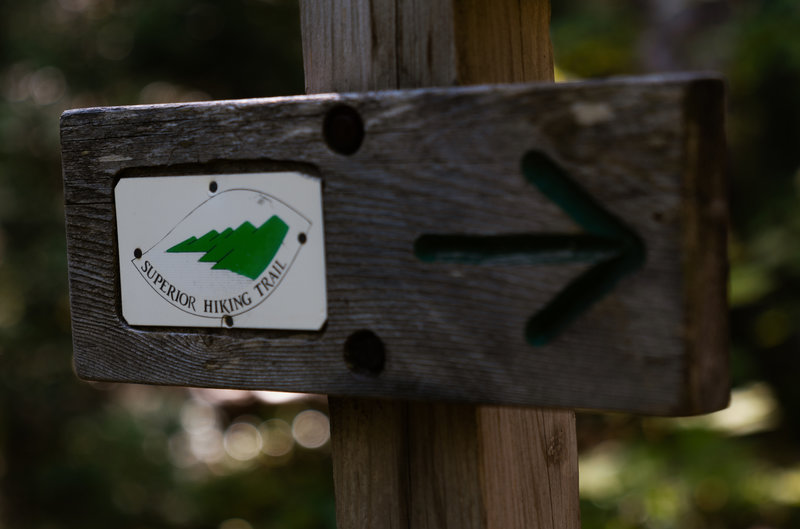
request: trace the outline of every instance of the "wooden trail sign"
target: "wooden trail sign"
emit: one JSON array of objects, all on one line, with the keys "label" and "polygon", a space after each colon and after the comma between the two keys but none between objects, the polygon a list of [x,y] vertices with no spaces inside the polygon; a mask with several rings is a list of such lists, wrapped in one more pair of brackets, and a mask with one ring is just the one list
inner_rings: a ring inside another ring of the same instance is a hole
[{"label": "wooden trail sign", "polygon": [[[722,81],[705,75],[673,75],[556,85],[507,85],[319,95],[255,100],[76,110],[62,116],[62,141],[76,370],[84,378],[147,383],[303,391],[329,394],[621,410],[657,414],[691,414],[717,409],[727,402],[728,381],[719,375],[726,365],[726,199],[720,162],[724,149]],[[123,318],[119,267],[135,258],[135,248],[117,248],[120,218],[115,208],[115,187],[122,181],[156,177],[194,177],[203,190],[226,175],[296,173],[321,183],[327,294],[327,322],[320,330],[254,329],[236,327],[236,315],[216,328],[132,326]]]}]

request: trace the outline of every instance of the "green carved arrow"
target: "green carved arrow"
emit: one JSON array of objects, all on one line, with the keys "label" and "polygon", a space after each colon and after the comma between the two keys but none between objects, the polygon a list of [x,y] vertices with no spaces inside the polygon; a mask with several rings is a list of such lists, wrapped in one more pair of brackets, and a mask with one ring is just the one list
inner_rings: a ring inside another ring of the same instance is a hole
[{"label": "green carved arrow", "polygon": [[538,346],[547,344],[597,301],[610,292],[621,278],[641,268],[645,260],[645,245],[637,233],[605,209],[547,156],[532,150],[522,158],[522,172],[527,181],[535,186],[586,231],[581,234],[516,234],[484,236],[449,234],[425,234],[416,239],[414,247],[416,257],[425,262],[452,262],[482,265],[490,264],[521,265],[576,262],[591,262],[596,264],[571,282],[548,303],[528,320],[525,331],[526,338],[531,345]]}]

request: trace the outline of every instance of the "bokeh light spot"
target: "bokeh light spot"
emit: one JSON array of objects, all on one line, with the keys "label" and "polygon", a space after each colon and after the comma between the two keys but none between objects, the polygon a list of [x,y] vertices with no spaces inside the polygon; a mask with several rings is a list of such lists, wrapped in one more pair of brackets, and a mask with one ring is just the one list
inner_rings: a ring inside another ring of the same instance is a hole
[{"label": "bokeh light spot", "polygon": [[181,409],[180,421],[183,428],[190,434],[199,434],[214,429],[217,424],[217,420],[215,408],[205,403],[191,401],[187,401]]},{"label": "bokeh light spot", "polygon": [[47,66],[36,71],[30,78],[30,93],[35,103],[39,105],[47,105],[55,102],[62,98],[66,91],[66,81],[61,71],[55,67]]},{"label": "bokeh light spot", "polygon": [[203,433],[200,435],[189,435],[189,450],[196,458],[203,461],[208,464],[218,462],[223,459],[225,452],[223,445],[223,435],[221,431],[215,429]]},{"label": "bokeh light spot", "polygon": [[242,422],[231,424],[225,433],[224,438],[224,444],[225,450],[229,456],[238,461],[248,461],[256,457],[261,452],[263,443],[261,435],[258,429],[250,423]]},{"label": "bokeh light spot", "polygon": [[318,448],[324,445],[330,439],[330,426],[328,417],[322,412],[315,410],[305,410],[297,415],[294,420],[292,426],[292,434],[298,444],[306,448]]}]

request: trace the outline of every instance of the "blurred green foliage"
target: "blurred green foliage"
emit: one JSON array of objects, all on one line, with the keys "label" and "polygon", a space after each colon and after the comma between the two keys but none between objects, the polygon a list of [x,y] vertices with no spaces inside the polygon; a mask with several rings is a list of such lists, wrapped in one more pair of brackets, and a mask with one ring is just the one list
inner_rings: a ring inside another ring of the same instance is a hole
[{"label": "blurred green foliage", "polygon": [[728,126],[731,211],[730,254],[731,343],[734,405],[727,416],[746,422],[750,413],[751,428],[731,427],[730,421],[692,422],[678,429],[676,420],[650,420],[621,416],[584,415],[578,418],[582,449],[582,504],[585,527],[630,528],[658,528],[662,527],[717,528],[797,527],[800,523],[800,385],[796,382],[800,367],[798,328],[800,317],[800,106],[800,4],[794,0],[728,1],[723,0],[664,2],[654,0],[631,2],[566,0],[553,2],[553,34],[557,65],[569,75],[576,77],[685,69],[722,71],[728,81]]},{"label": "blurred green foliage", "polygon": [[[70,330],[57,122],[61,111],[73,107],[265,96],[304,92],[297,3],[289,0],[142,1],[120,0],[0,0],[0,441],[0,526],[18,528],[213,528],[226,529],[335,527],[329,448],[306,449],[291,440],[291,423],[306,409],[325,411],[325,401],[310,397],[282,404],[265,402],[247,394],[216,395],[171,388],[85,384],[74,378],[70,363]],[[582,456],[582,513],[585,527],[616,529],[685,527],[734,529],[800,526],[800,383],[800,334],[800,207],[800,3],[795,0],[636,0],[553,0],[553,37],[558,69],[575,78],[681,69],[722,70],[729,82],[729,122],[731,197],[731,350],[736,397],[731,412],[701,420],[645,419],[621,415],[584,414],[578,418]],[[244,453],[258,430],[265,450]]]},{"label": "blurred green foliage", "polygon": [[77,381],[72,371],[62,192],[57,122],[63,109],[76,107],[278,95],[303,92],[298,10],[296,2],[220,1],[139,2],[106,0],[34,0],[23,2],[0,1],[0,356],[4,364],[0,376],[0,429],[2,492],[0,499],[0,526],[19,528],[108,528],[314,528],[335,527],[330,459],[327,445],[317,450],[295,446],[286,456],[263,454],[240,462],[225,451],[230,425],[243,421],[257,425],[269,418],[282,417],[288,429],[297,413],[307,408],[325,410],[324,401],[306,399],[278,406],[251,398],[214,403],[216,422],[203,433],[213,446],[192,448],[183,418],[204,399],[181,389],[91,385]]}]

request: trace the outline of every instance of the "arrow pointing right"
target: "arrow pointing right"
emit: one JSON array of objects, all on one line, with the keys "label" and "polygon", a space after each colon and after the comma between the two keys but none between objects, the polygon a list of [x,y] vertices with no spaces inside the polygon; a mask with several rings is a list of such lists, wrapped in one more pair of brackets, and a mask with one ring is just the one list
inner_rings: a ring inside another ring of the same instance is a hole
[{"label": "arrow pointing right", "polygon": [[522,158],[522,172],[527,181],[535,186],[586,231],[581,234],[515,234],[493,235],[428,234],[419,237],[414,244],[415,255],[424,262],[453,262],[481,265],[493,264],[518,265],[576,262],[592,262],[596,264],[572,281],[548,303],[528,320],[525,331],[527,341],[534,346],[541,346],[550,342],[592,305],[611,291],[623,277],[641,268],[645,260],[645,245],[637,233],[596,202],[594,198],[576,183],[555,163],[546,155],[537,151],[530,151]]}]

